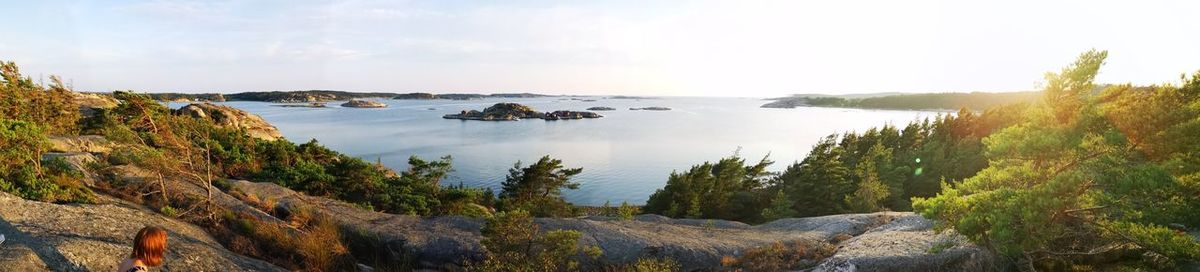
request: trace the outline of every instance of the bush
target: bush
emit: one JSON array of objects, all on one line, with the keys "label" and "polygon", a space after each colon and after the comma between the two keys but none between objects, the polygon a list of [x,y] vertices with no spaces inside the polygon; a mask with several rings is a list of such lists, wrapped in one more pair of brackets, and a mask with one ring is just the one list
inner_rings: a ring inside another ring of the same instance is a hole
[{"label": "bush", "polygon": [[473,271],[577,271],[581,269],[578,259],[594,260],[604,253],[596,246],[585,247],[578,244],[582,233],[571,230],[556,230],[540,233],[530,214],[522,210],[506,212],[501,212],[489,219],[481,231],[484,237],[482,242],[485,250],[485,258],[480,262],[468,264],[467,269]]},{"label": "bush", "polygon": [[640,212],[640,208],[636,206],[630,205],[626,202],[622,202],[621,206],[617,207],[617,217],[622,220],[631,220]]},{"label": "bush", "polygon": [[62,159],[42,160],[41,156],[50,146],[41,126],[28,122],[5,119],[0,119],[0,190],[23,198],[47,202],[66,203],[90,203],[95,201],[95,195],[79,181],[82,177],[81,173],[73,169]]},{"label": "bush", "polygon": [[630,272],[672,272],[681,271],[681,267],[680,264],[671,259],[661,258],[642,258],[635,263],[623,271]]},{"label": "bush", "polygon": [[294,229],[284,225],[262,222],[249,217],[238,216],[228,212],[224,218],[224,225],[235,232],[228,242],[230,249],[238,253],[266,260],[291,270],[310,271],[343,271],[356,269],[354,259],[343,242],[339,228],[330,218],[311,214],[295,213],[287,219],[300,224]]}]

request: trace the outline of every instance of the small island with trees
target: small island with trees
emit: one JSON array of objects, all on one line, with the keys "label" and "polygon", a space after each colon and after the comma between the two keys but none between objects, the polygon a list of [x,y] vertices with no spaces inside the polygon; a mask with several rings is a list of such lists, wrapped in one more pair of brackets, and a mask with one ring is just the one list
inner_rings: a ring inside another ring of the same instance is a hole
[{"label": "small island with trees", "polygon": [[481,111],[473,110],[465,110],[457,114],[447,114],[442,117],[446,119],[476,120],[481,121],[516,121],[522,119],[526,119],[535,118],[549,121],[558,120],[585,119],[599,118],[604,116],[593,112],[583,111],[573,111],[561,110],[550,112],[539,112],[528,106],[516,103],[498,103]]}]

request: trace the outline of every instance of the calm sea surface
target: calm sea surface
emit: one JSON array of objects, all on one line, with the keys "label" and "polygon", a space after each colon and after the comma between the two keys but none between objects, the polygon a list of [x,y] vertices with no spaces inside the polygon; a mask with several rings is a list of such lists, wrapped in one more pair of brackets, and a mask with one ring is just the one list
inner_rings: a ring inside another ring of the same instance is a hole
[{"label": "calm sea surface", "polygon": [[[776,162],[770,170],[780,171],[793,162],[802,158],[819,139],[829,134],[863,130],[888,123],[901,126],[919,118],[936,116],[937,112],[815,108],[777,109],[759,108],[764,100],[747,98],[725,98],[597,99],[593,102],[555,98],[532,98],[528,99],[491,99],[462,101],[440,100],[400,100],[378,99],[390,107],[378,109],[340,108],[338,102],[328,103],[329,108],[287,108],[261,102],[228,102],[224,104],[260,115],[275,126],[291,141],[301,143],[314,139],[335,150],[371,161],[378,160],[399,171],[407,168],[407,158],[413,155],[428,159],[449,155],[453,157],[454,172],[442,183],[499,189],[508,169],[517,161],[532,162],[544,155],[562,159],[566,166],[584,168],[575,180],[582,183],[580,189],[563,192],[567,200],[580,205],[601,205],[607,201],[618,204],[624,201],[641,205],[656,189],[663,187],[671,171],[685,171],[693,165],[738,153],[749,160],[756,161],[766,155]],[[599,111],[605,118],[559,121],[527,120],[512,122],[467,121],[443,119],[441,115],[472,109],[480,110],[497,102],[518,102],[542,111],[581,110],[595,106],[612,106],[616,111]],[[630,111],[628,107],[669,106],[672,111]],[[183,104],[171,103],[176,108]]]}]

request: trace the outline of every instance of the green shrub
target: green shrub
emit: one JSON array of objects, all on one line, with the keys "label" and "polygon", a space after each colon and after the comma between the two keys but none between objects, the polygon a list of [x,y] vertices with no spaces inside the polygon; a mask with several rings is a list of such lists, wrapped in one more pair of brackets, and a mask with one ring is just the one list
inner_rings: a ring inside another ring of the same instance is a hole
[{"label": "green shrub", "polygon": [[604,253],[597,246],[582,246],[578,244],[583,233],[572,230],[556,230],[540,233],[530,214],[522,210],[515,211],[501,212],[489,219],[481,231],[484,237],[482,242],[485,250],[485,257],[482,261],[468,264],[467,269],[471,271],[577,271],[581,269],[580,259],[594,260]]},{"label": "green shrub", "polygon": [[5,119],[0,119],[0,190],[23,198],[41,201],[63,203],[76,202],[88,203],[96,201],[94,194],[80,182],[82,174],[72,168],[61,158],[43,161],[41,157],[44,152],[49,149],[49,142],[41,126],[28,122]]},{"label": "green shrub", "polygon": [[673,260],[665,258],[642,258],[623,271],[632,272],[674,272],[681,271],[681,267],[679,263]]},{"label": "green shrub", "polygon": [[617,217],[622,220],[631,220],[640,212],[640,208],[636,206],[630,205],[626,202],[622,202],[621,206],[617,207]]}]

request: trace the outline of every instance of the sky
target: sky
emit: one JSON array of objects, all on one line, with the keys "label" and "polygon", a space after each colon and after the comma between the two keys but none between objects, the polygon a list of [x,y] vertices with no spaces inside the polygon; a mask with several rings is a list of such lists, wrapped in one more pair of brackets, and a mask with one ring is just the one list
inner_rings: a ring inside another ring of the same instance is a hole
[{"label": "sky", "polygon": [[55,73],[82,91],[137,90],[147,92],[225,92],[324,89],[355,91],[466,93],[531,92],[551,94],[773,97],[796,93],[838,94],[883,92],[1016,91],[1036,89],[1046,72],[1057,71],[1082,52],[1095,48],[1109,51],[1109,58],[1097,80],[1106,83],[1156,84],[1178,82],[1180,75],[1200,70],[1200,20],[1195,20],[1200,1],[756,1],[522,1],[304,1],[0,1],[0,60],[16,61],[25,74],[38,78]]}]

